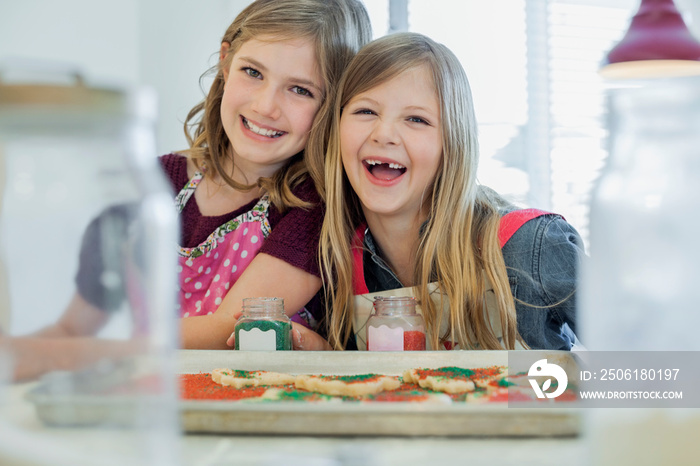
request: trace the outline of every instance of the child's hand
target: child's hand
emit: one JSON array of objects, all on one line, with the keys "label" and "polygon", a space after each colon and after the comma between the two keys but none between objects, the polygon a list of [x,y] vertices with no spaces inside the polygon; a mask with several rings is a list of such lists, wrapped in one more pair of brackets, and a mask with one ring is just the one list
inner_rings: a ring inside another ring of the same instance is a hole
[{"label": "child's hand", "polygon": [[[229,337],[226,342],[227,346],[231,347],[232,349],[235,345],[235,330]],[[236,321],[237,323],[240,318],[241,318],[242,314],[243,313],[239,312],[234,315],[235,322]]]},{"label": "child's hand", "polygon": [[332,350],[332,348],[328,342],[318,334],[306,327],[295,322],[292,322],[293,329],[292,330],[292,334],[293,350],[321,351]]},{"label": "child's hand", "polygon": [[229,337],[226,342],[227,345],[232,348],[235,346],[235,332],[233,332]]}]

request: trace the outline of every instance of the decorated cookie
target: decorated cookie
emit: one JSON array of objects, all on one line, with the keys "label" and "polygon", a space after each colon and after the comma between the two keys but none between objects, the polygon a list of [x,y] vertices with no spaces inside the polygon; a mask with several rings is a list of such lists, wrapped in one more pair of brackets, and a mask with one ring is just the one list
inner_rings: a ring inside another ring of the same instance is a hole
[{"label": "decorated cookie", "polygon": [[297,376],[295,383],[296,388],[325,394],[332,395],[355,397],[376,394],[383,391],[397,389],[401,384],[397,377],[373,374],[363,374],[359,375],[334,376],[314,375],[301,375]]},{"label": "decorated cookie", "polygon": [[325,402],[329,402],[340,403],[344,400],[340,397],[336,397],[319,393],[298,389],[294,387],[285,386],[285,387],[269,387],[260,398],[262,400],[277,401]]},{"label": "decorated cookie", "polygon": [[477,386],[487,388],[492,381],[498,378],[502,378],[505,373],[505,368],[501,366],[494,366],[490,368],[480,369],[469,369],[454,367],[442,367],[433,369],[423,368],[410,369],[405,371],[403,375],[404,382],[417,384],[421,387],[429,389],[453,394],[474,391]]},{"label": "decorated cookie", "polygon": [[289,374],[266,371],[250,371],[226,369],[214,369],[211,374],[212,380],[217,383],[226,386],[231,386],[236,388],[240,388],[246,386],[273,385],[278,385],[293,384],[295,381],[295,376]]},{"label": "decorated cookie", "polygon": [[414,384],[409,384],[404,383],[397,390],[385,391],[373,395],[369,395],[362,398],[362,402],[397,402],[445,404],[452,404],[452,398],[447,394],[433,391],[419,387]]}]

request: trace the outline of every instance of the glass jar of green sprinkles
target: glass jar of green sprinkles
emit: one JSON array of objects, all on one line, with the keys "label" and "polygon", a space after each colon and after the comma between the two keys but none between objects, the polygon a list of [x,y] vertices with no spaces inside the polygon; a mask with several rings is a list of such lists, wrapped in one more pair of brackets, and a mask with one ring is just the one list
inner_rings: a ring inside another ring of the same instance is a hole
[{"label": "glass jar of green sprinkles", "polygon": [[261,351],[292,350],[292,326],[290,318],[284,313],[284,300],[280,298],[258,297],[243,299],[242,315],[235,327],[235,350]]}]

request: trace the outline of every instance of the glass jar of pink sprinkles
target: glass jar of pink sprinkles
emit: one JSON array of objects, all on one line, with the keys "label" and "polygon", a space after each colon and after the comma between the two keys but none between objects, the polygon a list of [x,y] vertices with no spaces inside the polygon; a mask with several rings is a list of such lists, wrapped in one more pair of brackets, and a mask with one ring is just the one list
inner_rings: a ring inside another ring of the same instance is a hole
[{"label": "glass jar of pink sprinkles", "polygon": [[378,296],[374,298],[374,308],[367,324],[367,350],[372,351],[421,351],[426,349],[426,338],[424,319],[416,310],[416,299],[412,297],[400,297],[392,296],[388,297]]}]

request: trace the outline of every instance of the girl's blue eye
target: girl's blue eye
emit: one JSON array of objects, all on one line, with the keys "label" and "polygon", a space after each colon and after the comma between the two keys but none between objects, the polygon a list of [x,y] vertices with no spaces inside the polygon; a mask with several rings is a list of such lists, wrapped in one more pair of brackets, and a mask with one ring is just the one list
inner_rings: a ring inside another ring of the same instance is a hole
[{"label": "girl's blue eye", "polygon": [[312,93],[307,89],[299,86],[295,86],[292,88],[292,92],[299,95],[311,97],[313,98],[314,97]]},{"label": "girl's blue eye", "polygon": [[261,77],[261,73],[253,68],[247,67],[243,67],[245,68],[242,68],[245,73],[254,78],[258,78]]},{"label": "girl's blue eye", "polygon": [[424,119],[420,117],[414,116],[408,118],[409,121],[429,125],[429,122]]},{"label": "girl's blue eye", "polygon": [[363,108],[359,109],[358,109],[352,113],[357,114],[371,115],[375,114],[375,112],[369,109]]}]

